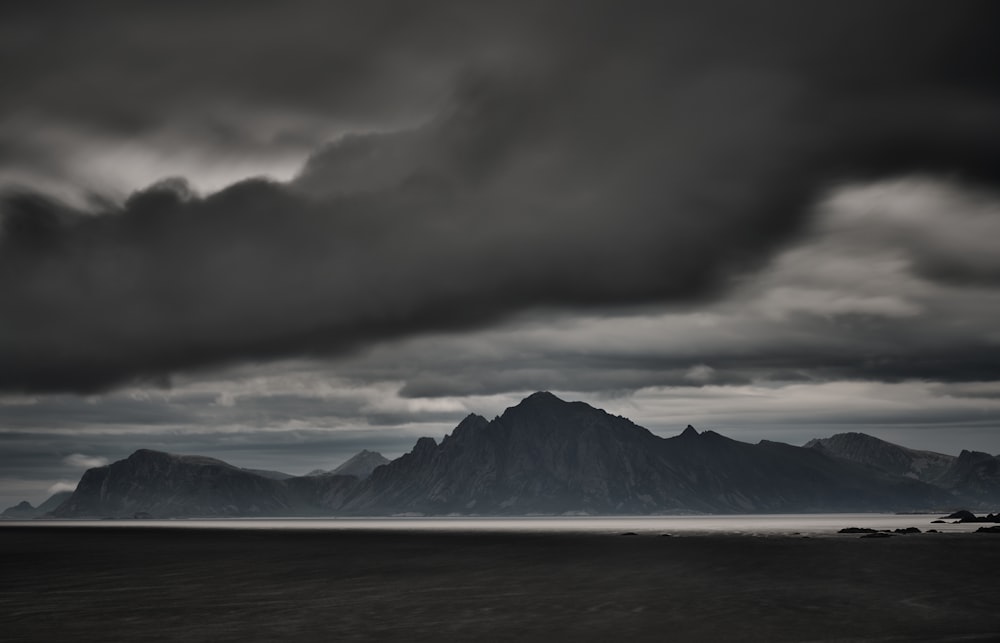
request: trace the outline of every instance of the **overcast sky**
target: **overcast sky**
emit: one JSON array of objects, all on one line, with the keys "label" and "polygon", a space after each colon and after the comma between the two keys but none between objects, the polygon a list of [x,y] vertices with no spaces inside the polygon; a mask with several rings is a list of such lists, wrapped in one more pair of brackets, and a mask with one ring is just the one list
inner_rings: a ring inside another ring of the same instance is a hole
[{"label": "overcast sky", "polygon": [[469,411],[491,417],[537,389],[589,402],[669,437],[691,424],[745,441],[776,439],[796,444],[842,431],[862,431],[912,447],[957,454],[963,448],[1000,453],[1000,5],[990,2],[441,2],[247,2],[236,10],[221,3],[23,3],[3,10],[0,43],[0,505],[43,500],[52,489],[71,488],[85,469],[148,448],[216,456],[238,465],[297,473],[332,467],[364,447],[397,457],[423,435],[442,437]]}]

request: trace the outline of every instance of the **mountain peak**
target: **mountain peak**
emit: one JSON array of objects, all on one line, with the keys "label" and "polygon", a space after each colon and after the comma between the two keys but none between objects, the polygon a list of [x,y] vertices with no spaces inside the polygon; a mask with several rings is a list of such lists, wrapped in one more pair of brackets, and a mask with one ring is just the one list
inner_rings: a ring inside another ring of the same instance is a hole
[{"label": "mountain peak", "polygon": [[437,443],[433,437],[419,437],[411,453],[429,453],[434,451],[437,447]]},{"label": "mountain peak", "polygon": [[456,430],[466,427],[477,427],[485,425],[489,423],[483,416],[474,413],[470,413],[456,426]]},{"label": "mountain peak", "polygon": [[132,453],[125,461],[137,465],[172,466],[178,464],[213,466],[217,466],[232,469],[239,469],[224,461],[207,456],[195,455],[184,455],[142,448]]},{"label": "mountain peak", "polygon": [[690,438],[699,436],[699,432],[692,426],[688,425],[680,435],[682,437]]},{"label": "mountain peak", "polygon": [[0,514],[5,518],[17,519],[30,518],[35,516],[38,510],[27,501],[22,501],[16,505],[6,509]]},{"label": "mountain peak", "polygon": [[846,459],[882,469],[891,473],[932,483],[942,478],[955,460],[953,456],[927,451],[920,451],[900,446],[868,434],[857,432],[844,432],[826,438],[810,440],[804,447],[835,457]]},{"label": "mountain peak", "polygon": [[330,473],[334,475],[352,475],[360,479],[367,478],[377,467],[390,462],[381,453],[365,449],[355,455],[331,471]]},{"label": "mountain peak", "polygon": [[544,404],[565,403],[565,401],[548,391],[540,391],[532,394],[522,400],[520,404]]}]

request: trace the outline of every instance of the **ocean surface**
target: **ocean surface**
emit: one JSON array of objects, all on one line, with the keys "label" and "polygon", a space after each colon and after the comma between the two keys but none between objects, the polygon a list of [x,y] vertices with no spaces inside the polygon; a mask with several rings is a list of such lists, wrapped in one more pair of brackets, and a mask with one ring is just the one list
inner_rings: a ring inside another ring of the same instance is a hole
[{"label": "ocean surface", "polygon": [[268,530],[314,530],[345,531],[370,530],[436,532],[589,533],[620,533],[688,535],[717,534],[772,536],[785,535],[838,536],[837,531],[848,526],[890,530],[915,527],[923,531],[934,529],[946,533],[974,532],[982,524],[931,523],[943,516],[931,514],[896,514],[852,513],[848,514],[783,514],[671,516],[505,517],[385,517],[359,518],[265,518],[137,520],[59,520],[3,521],[0,525],[27,525],[56,528],[67,527],[119,528],[123,527],[148,528]]},{"label": "ocean surface", "polygon": [[1000,535],[967,533],[925,533],[872,540],[835,532],[845,526],[973,532],[979,525],[932,524],[933,515],[817,514],[809,515],[471,518],[467,517],[347,519],[27,521],[0,525],[0,637],[3,643],[49,641],[379,641],[415,643],[443,641],[739,641],[769,643],[812,641],[917,642],[1000,641],[1000,590],[995,571],[1000,568]]}]

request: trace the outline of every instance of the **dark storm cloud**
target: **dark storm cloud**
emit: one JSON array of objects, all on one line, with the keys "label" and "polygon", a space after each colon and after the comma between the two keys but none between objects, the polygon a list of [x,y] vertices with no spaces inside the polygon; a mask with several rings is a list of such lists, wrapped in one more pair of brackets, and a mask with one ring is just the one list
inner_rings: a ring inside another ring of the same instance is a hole
[{"label": "dark storm cloud", "polygon": [[[769,341],[754,345],[752,341],[724,350],[704,348],[695,355],[682,352],[671,355],[629,356],[554,350],[531,358],[501,357],[471,361],[460,352],[450,360],[442,360],[428,350],[419,353],[423,361],[359,365],[349,362],[341,371],[354,372],[354,368],[372,378],[398,379],[406,382],[399,392],[403,397],[429,397],[453,395],[488,395],[517,390],[529,381],[534,388],[599,393],[618,391],[625,393],[649,387],[741,386],[757,382],[818,382],[844,380],[895,382],[917,379],[945,382],[979,382],[1000,380],[1000,349],[983,341],[955,342],[933,347],[895,340],[886,332],[884,343],[876,344],[878,335],[858,333],[852,340],[825,341],[822,334],[814,335],[810,344],[796,345],[781,341],[783,330],[801,333],[808,324],[777,328]],[[703,378],[695,370],[700,364],[711,365]],[[896,333],[905,332],[903,324],[892,326]]]},{"label": "dark storm cloud", "polygon": [[32,193],[7,198],[0,217],[0,390],[95,391],[138,379],[159,380],[174,371],[239,360],[348,352],[376,341],[424,331],[481,327],[528,308],[601,306],[704,299],[717,293],[734,276],[759,267],[800,229],[808,206],[839,181],[916,171],[951,172],[988,184],[1000,179],[1000,137],[995,4],[882,2],[849,9],[798,3],[671,3],[654,10],[617,2],[481,10],[464,3],[324,10],[250,7],[237,21],[211,11],[193,20],[182,4],[138,16],[124,4],[113,12],[69,13],[50,22],[19,12],[5,28],[7,51],[26,51],[43,39],[52,44],[5,78],[3,113],[36,112],[38,118],[124,133],[196,123],[184,131],[205,131],[212,124],[184,105],[220,105],[233,111],[233,126],[214,129],[222,145],[242,146],[255,134],[238,126],[251,107],[306,111],[372,127],[420,118],[423,124],[402,131],[352,134],[317,151],[294,182],[248,180],[207,196],[194,195],[178,180],[136,192],[123,206],[82,212]]},{"label": "dark storm cloud", "polygon": [[[145,400],[125,397],[116,398],[113,404],[99,403],[76,396],[59,396],[48,398],[42,403],[31,403],[4,405],[0,410],[4,429],[39,429],[78,428],[92,426],[111,428],[148,425],[179,425],[195,423],[198,419],[189,408],[167,404],[152,404]],[[212,400],[202,398],[199,402],[206,404]],[[191,404],[196,400],[187,400]]]}]

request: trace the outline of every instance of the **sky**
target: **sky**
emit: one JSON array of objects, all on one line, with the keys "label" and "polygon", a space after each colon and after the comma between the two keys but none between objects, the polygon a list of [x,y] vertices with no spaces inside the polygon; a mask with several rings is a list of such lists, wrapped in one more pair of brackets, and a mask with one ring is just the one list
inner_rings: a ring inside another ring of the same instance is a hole
[{"label": "sky", "polygon": [[471,411],[491,418],[533,391],[546,390],[623,415],[665,437],[692,425],[752,443],[765,438],[797,444],[843,431],[861,431],[911,447],[955,454],[964,449],[1000,453],[1000,269],[1000,5],[988,1],[758,2],[327,2],[246,0],[237,11],[220,3],[50,2],[6,7],[0,27],[0,506],[74,487],[82,472],[144,448],[216,456],[240,466],[293,472],[332,468],[364,447],[396,458],[421,436],[442,437]]}]

